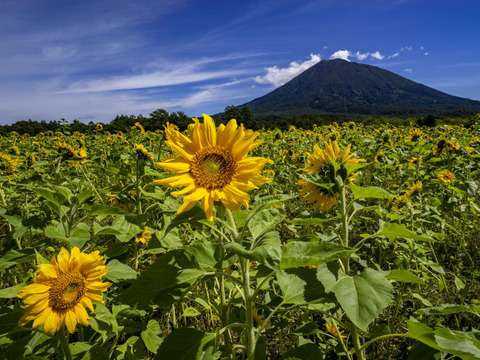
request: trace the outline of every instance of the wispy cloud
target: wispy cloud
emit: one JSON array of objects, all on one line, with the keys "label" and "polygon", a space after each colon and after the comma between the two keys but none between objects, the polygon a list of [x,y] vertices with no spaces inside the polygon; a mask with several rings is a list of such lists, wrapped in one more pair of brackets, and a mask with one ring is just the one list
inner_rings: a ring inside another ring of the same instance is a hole
[{"label": "wispy cloud", "polygon": [[368,52],[364,53],[361,53],[358,51],[354,53],[348,50],[339,50],[335,52],[330,56],[330,59],[341,59],[345,60],[350,61],[350,58],[355,58],[360,61],[364,60],[368,57],[375,58],[373,59],[381,60],[385,58],[384,54],[383,56],[379,51],[376,51],[372,53]]},{"label": "wispy cloud", "polygon": [[404,72],[408,74],[411,74],[413,70],[411,68],[407,68],[403,70],[405,71]]},{"label": "wispy cloud", "polygon": [[321,60],[321,56],[318,54],[311,54],[310,59],[303,62],[298,62],[294,61],[290,63],[288,67],[282,68],[278,68],[277,66],[269,67],[265,68],[267,74],[263,76],[259,76],[255,77],[255,82],[262,84],[271,84],[277,87],[281,86],[301,73],[317,63]]}]

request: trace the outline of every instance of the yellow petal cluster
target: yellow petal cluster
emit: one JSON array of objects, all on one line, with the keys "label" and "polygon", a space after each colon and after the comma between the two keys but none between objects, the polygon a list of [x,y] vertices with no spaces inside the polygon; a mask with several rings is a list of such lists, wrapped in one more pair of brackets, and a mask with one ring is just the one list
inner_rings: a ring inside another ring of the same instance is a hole
[{"label": "yellow petal cluster", "polygon": [[103,302],[103,294],[111,284],[100,280],[108,271],[105,265],[105,261],[98,251],[87,254],[80,251],[78,247],[74,247],[70,253],[64,248],[60,250],[59,254],[51,259],[50,263],[40,264],[34,275],[34,283],[26,286],[20,290],[17,296],[22,299],[25,304],[25,313],[19,321],[19,327],[33,321],[33,329],[44,325],[43,331],[48,334],[54,333],[66,325],[69,332],[74,333],[77,323],[88,326],[89,318],[85,307],[94,312],[93,302]]},{"label": "yellow petal cluster", "polygon": [[248,157],[248,153],[263,142],[256,139],[259,133],[251,130],[245,130],[243,125],[238,126],[236,120],[232,119],[226,125],[222,124],[217,128],[214,121],[210,116],[203,114],[205,122],[201,123],[196,117],[188,129],[188,137],[171,126],[165,127],[166,145],[178,156],[155,164],[178,174],[174,176],[159,180],[155,180],[153,184],[171,187],[182,187],[184,188],[171,194],[178,197],[183,196],[183,205],[178,209],[177,215],[194,207],[197,202],[201,200],[207,219],[213,221],[213,206],[215,201],[220,202],[229,209],[238,210],[242,205],[247,209],[251,197],[245,192],[256,188],[260,185],[272,181],[260,174],[268,160],[261,157]]}]

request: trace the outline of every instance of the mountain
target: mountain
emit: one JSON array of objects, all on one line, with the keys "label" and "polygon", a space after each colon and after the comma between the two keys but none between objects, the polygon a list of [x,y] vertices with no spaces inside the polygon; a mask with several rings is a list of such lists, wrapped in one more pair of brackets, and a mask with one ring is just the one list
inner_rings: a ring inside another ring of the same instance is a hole
[{"label": "mountain", "polygon": [[282,86],[263,96],[240,106],[248,106],[254,115],[267,115],[337,114],[391,116],[409,117],[431,114],[439,116],[458,116],[474,114],[480,112],[480,101],[453,96],[415,82],[379,67],[337,59],[333,60],[322,60]]}]

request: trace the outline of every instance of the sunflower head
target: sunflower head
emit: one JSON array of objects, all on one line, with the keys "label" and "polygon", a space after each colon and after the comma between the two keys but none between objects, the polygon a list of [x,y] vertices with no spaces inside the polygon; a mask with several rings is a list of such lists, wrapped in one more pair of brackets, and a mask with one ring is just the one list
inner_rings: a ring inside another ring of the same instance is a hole
[{"label": "sunflower head", "polygon": [[438,178],[442,183],[447,184],[453,183],[453,182],[455,179],[455,175],[447,170],[443,170],[438,174]]},{"label": "sunflower head", "polygon": [[149,160],[153,161],[154,159],[154,155],[146,150],[144,146],[141,143],[140,145],[136,144],[135,145],[137,154],[142,158],[146,160],[148,159]]},{"label": "sunflower head", "polygon": [[354,170],[350,166],[366,161],[363,159],[354,159],[355,153],[350,153],[351,145],[350,143],[342,153],[337,142],[331,143],[330,141],[325,143],[325,149],[321,149],[316,145],[312,154],[308,153],[306,167],[303,169],[307,174],[296,184],[302,186],[300,193],[303,197],[303,201],[314,202],[313,207],[319,207],[324,210],[328,210],[332,206],[336,205],[341,189],[345,185],[352,181],[355,176],[352,176]]},{"label": "sunflower head", "polygon": [[135,242],[138,243],[142,243],[142,245],[146,245],[146,244],[151,238],[152,237],[151,232],[147,230],[148,228],[149,227],[145,226],[144,230],[139,233],[135,235]]},{"label": "sunflower head", "polygon": [[416,183],[412,183],[410,187],[406,190],[405,195],[406,198],[410,198],[410,197],[419,193],[420,189],[422,189],[423,185],[422,181],[417,181]]},{"label": "sunflower head", "polygon": [[10,176],[18,174],[18,165],[22,163],[22,161],[18,159],[13,159],[10,155],[2,153],[0,153],[0,175],[5,175]]},{"label": "sunflower head", "polygon": [[44,332],[50,334],[55,332],[65,325],[70,333],[74,332],[77,322],[88,327],[89,317],[85,309],[87,307],[92,313],[94,310],[92,302],[103,302],[103,293],[107,290],[111,283],[101,281],[101,277],[105,275],[108,269],[104,265],[105,261],[97,250],[89,254],[81,252],[76,246],[69,253],[66,249],[62,248],[57,256],[52,258],[50,263],[38,265],[38,269],[34,275],[34,283],[27,286],[20,290],[17,296],[24,301],[26,311],[19,321],[19,326],[23,326],[33,320],[33,329],[44,324]]},{"label": "sunflower head", "polygon": [[173,126],[169,124],[165,128],[166,145],[178,156],[155,164],[176,173],[173,177],[154,181],[153,184],[174,187],[183,186],[181,190],[171,193],[175,196],[181,196],[185,195],[183,205],[178,209],[177,214],[190,210],[200,199],[207,218],[211,221],[213,220],[213,202],[220,202],[231,210],[237,210],[242,206],[248,208],[250,196],[245,192],[256,188],[260,185],[272,181],[260,174],[268,160],[261,157],[248,157],[248,153],[263,142],[256,139],[259,133],[244,129],[242,125],[238,126],[236,120],[232,119],[226,125],[222,124],[216,128],[214,119],[204,114],[204,123],[194,117],[194,123],[189,125],[187,135],[180,132]]},{"label": "sunflower head", "polygon": [[407,135],[407,140],[413,142],[414,142],[420,139],[420,138],[423,134],[422,130],[418,128],[412,128],[410,131],[408,137]]}]

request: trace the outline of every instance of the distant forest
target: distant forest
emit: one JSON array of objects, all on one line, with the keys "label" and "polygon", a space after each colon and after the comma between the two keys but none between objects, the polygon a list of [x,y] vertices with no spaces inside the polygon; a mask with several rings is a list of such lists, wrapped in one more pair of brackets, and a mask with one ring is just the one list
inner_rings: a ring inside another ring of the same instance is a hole
[{"label": "distant forest", "polygon": [[[408,125],[412,122],[420,126],[434,126],[438,124],[457,125],[461,124],[468,127],[474,124],[476,120],[476,116],[449,118],[437,118],[431,115],[420,118],[402,118],[363,116],[356,116],[349,114],[322,115],[316,114],[290,115],[285,114],[263,115],[253,115],[247,105],[240,108],[232,105],[226,107],[223,113],[212,115],[217,124],[225,123],[231,119],[236,119],[239,123],[243,123],[246,128],[255,130],[276,128],[281,129],[287,129],[291,126],[306,129],[312,129],[314,125],[318,126],[351,121],[373,125],[377,125],[389,123],[397,126]],[[163,109],[157,109],[147,117],[140,115],[118,115],[109,123],[100,123],[103,131],[108,131],[114,133],[120,131],[126,131],[139,122],[146,131],[162,130],[167,123],[176,124],[183,132],[193,120],[183,112],[175,112],[169,113]],[[98,131],[97,123],[92,122],[84,123],[74,119],[70,124],[64,119],[49,121],[36,121],[31,119],[19,121],[13,124],[0,126],[0,134],[4,135],[10,132],[14,131],[20,134],[28,133],[30,135],[35,135],[42,132],[53,131],[61,131],[65,133],[79,132],[84,133]]]}]

